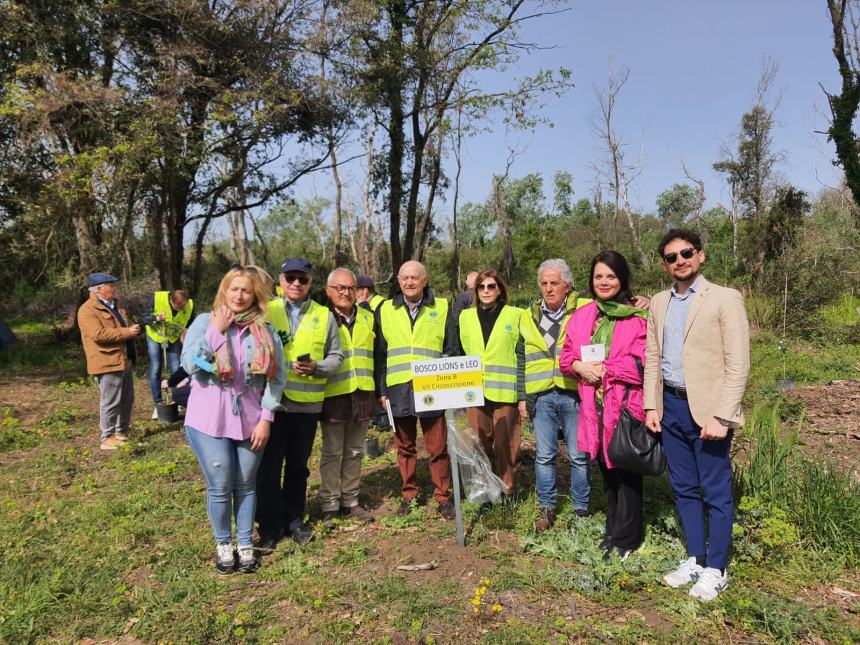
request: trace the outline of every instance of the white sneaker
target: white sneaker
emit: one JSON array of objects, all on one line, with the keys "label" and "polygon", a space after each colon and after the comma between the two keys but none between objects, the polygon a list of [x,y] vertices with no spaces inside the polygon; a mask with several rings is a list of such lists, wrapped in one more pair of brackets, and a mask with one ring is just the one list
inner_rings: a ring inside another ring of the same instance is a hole
[{"label": "white sneaker", "polygon": [[662,579],[663,583],[673,588],[677,588],[683,585],[696,581],[706,569],[697,564],[695,557],[690,557],[689,559],[682,561],[677,569],[665,575]]},{"label": "white sneaker", "polygon": [[155,407],[152,414],[151,419],[153,420],[157,420],[158,418],[158,412],[157,407]]},{"label": "white sneaker", "polygon": [[699,576],[697,581],[690,590],[689,594],[697,598],[702,602],[708,602],[713,600],[723,591],[728,588],[727,579],[727,575],[722,573],[719,569],[707,567]]},{"label": "white sneaker", "polygon": [[238,545],[237,549],[239,558],[238,569],[244,573],[251,573],[256,570],[258,565],[254,550],[252,545]]},{"label": "white sneaker", "polygon": [[218,544],[216,550],[216,568],[218,572],[224,574],[233,572],[236,564],[232,544],[228,543],[226,544]]}]

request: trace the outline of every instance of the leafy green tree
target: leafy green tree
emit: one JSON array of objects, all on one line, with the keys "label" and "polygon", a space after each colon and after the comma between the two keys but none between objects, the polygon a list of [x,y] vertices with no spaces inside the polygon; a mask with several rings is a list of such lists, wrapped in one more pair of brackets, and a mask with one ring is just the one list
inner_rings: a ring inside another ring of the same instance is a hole
[{"label": "leafy green tree", "polygon": [[697,208],[698,200],[698,193],[690,185],[676,183],[670,188],[658,195],[656,202],[658,211],[658,215],[668,228],[681,226]]}]

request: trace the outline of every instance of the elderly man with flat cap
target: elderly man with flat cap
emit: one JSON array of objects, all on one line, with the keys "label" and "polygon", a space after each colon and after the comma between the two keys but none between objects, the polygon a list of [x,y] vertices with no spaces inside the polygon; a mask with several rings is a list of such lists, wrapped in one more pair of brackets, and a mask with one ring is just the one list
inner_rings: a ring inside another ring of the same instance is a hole
[{"label": "elderly man with flat cap", "polygon": [[338,371],[344,359],[336,321],[328,308],[313,301],[308,296],[313,280],[311,263],[301,257],[285,260],[280,269],[279,280],[284,295],[269,302],[269,319],[282,340],[287,368],[287,378],[282,400],[283,412],[276,412],[269,441],[258,471],[256,517],[258,524],[258,548],[264,552],[273,550],[280,536],[286,533],[299,546],[306,544],[313,537],[313,529],[304,521],[309,461],[324,400],[328,377]]},{"label": "elderly man with flat cap", "polygon": [[356,296],[358,305],[374,313],[386,299],[375,291],[375,283],[372,277],[368,275],[359,275],[356,279],[356,285],[357,289]]},{"label": "elderly man with flat cap", "polygon": [[118,278],[106,273],[96,272],[88,275],[89,299],[78,309],[77,318],[87,362],[87,372],[95,378],[99,388],[99,424],[102,450],[115,450],[127,440],[134,399],[133,366],[136,356],[133,339],[141,332],[140,324],[129,325],[126,312],[118,308],[116,300]]},{"label": "elderly man with flat cap", "polygon": [[417,500],[418,492],[416,477],[417,453],[417,427],[420,422],[429,459],[430,474],[440,515],[447,520],[455,519],[454,507],[449,494],[451,479],[444,411],[415,412],[412,378],[412,361],[458,354],[457,343],[447,300],[436,296],[427,285],[428,279],[425,267],[418,261],[407,261],[400,267],[397,278],[401,291],[390,300],[385,301],[376,312],[377,329],[374,365],[377,391],[382,407],[390,406],[395,423],[395,442],[402,481],[402,500],[397,514],[406,515]]}]

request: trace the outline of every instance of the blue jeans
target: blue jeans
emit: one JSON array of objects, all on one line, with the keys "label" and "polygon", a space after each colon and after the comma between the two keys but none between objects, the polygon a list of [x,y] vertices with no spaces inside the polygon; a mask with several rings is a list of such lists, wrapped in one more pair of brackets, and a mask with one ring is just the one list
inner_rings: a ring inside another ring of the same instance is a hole
[{"label": "blue jeans", "polygon": [[[157,343],[147,335],[146,338],[149,357],[149,367],[148,376],[153,400],[157,405],[162,399],[161,383],[163,364],[163,350],[160,343]],[[167,350],[168,376],[172,375],[179,367],[182,348],[182,343],[178,341],[168,344]]]},{"label": "blue jeans", "polygon": [[589,472],[590,460],[587,454],[577,449],[577,439],[579,408],[578,399],[572,394],[562,393],[554,389],[537,395],[533,425],[536,436],[536,454],[535,461],[536,487],[540,506],[555,509],[557,494],[556,475],[556,461],[558,453],[558,427],[562,428],[570,464],[571,494],[573,508],[587,510],[590,492]]},{"label": "blue jeans", "polygon": [[230,544],[232,537],[232,517],[235,511],[238,545],[251,545],[256,501],[256,475],[264,450],[255,452],[250,449],[250,440],[241,441],[225,438],[216,438],[202,433],[186,425],[185,430],[187,439],[195,454],[203,472],[207,485],[207,511],[217,544]]},{"label": "blue jeans", "polygon": [[[708,568],[725,569],[731,548],[734,508],[732,493],[732,469],[730,452],[733,430],[729,430],[726,437],[720,440],[704,440],[700,438],[701,429],[693,420],[687,400],[665,391],[663,397],[664,409],[661,421],[663,445],[676,506],[686,537],[688,556],[700,558],[705,556]],[[704,516],[706,511],[708,515],[707,531]]]}]

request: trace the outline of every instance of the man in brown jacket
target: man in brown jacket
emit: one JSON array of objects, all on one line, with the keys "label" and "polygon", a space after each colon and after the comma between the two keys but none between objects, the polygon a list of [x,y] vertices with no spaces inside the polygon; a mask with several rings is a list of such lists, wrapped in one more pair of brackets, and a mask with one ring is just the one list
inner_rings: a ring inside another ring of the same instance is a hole
[{"label": "man in brown jacket", "polygon": [[129,424],[134,401],[133,368],[135,357],[134,338],[142,331],[139,324],[128,325],[126,311],[118,309],[115,298],[117,278],[106,273],[96,272],[88,275],[90,298],[79,308],[77,316],[87,363],[87,370],[95,379],[99,386],[100,400],[99,405],[101,450],[114,450],[127,440]]}]

